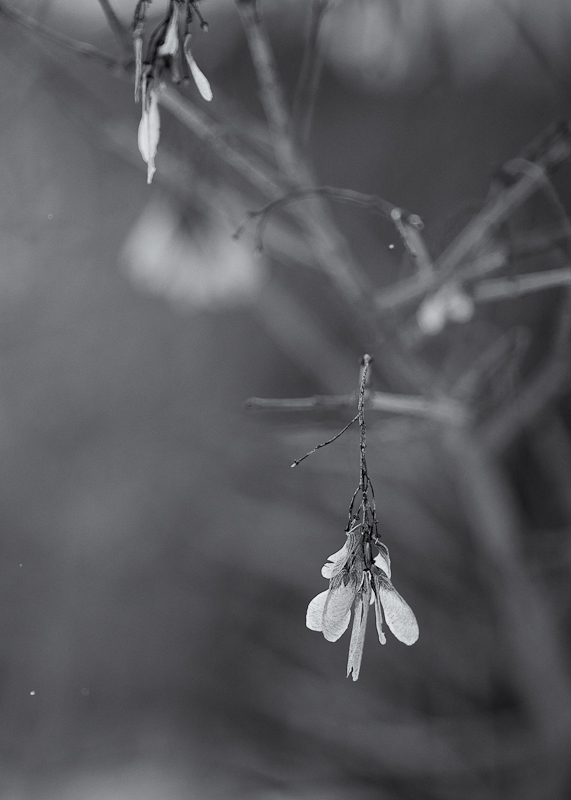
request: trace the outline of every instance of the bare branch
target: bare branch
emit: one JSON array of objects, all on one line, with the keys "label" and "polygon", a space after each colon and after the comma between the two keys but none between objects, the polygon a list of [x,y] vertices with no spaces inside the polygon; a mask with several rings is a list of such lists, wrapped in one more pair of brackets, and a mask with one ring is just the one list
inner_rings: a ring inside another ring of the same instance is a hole
[{"label": "bare branch", "polygon": [[497,4],[512,23],[517,30],[520,37],[525,43],[545,72],[567,105],[571,105],[570,90],[569,84],[564,74],[558,70],[546,54],[544,49],[538,42],[522,18],[521,13],[518,14],[509,4],[506,0],[496,0]]},{"label": "bare branch", "polygon": [[[416,416],[459,424],[467,421],[467,412],[461,404],[451,399],[431,400],[421,397],[405,395],[399,395],[374,391],[365,391],[364,398],[364,407],[369,411]],[[317,409],[337,410],[353,406],[358,396],[354,394],[347,395],[315,396],[304,398],[281,399],[259,398],[253,397],[246,401],[246,407],[254,409],[276,411],[305,411]]]},{"label": "bare branch", "polygon": [[346,426],[334,436],[328,440],[317,445],[303,456],[299,459],[295,460],[291,465],[292,468],[296,467],[304,460],[308,457],[313,454],[318,450],[332,443],[336,440],[355,422],[361,418],[357,414]]},{"label": "bare branch", "polygon": [[511,278],[499,278],[482,281],[474,287],[473,298],[476,302],[488,302],[515,298],[525,294],[558,287],[571,285],[571,266],[559,269],[547,270],[541,272],[524,274]]},{"label": "bare branch", "polygon": [[391,218],[407,250],[417,267],[418,274],[429,276],[434,272],[433,264],[420,232],[424,226],[422,221],[418,215],[412,215],[408,214],[399,208],[393,208],[391,214]]},{"label": "bare branch", "polygon": [[[426,270],[408,279],[382,290],[375,298],[377,307],[380,311],[395,310],[402,306],[419,300],[426,294],[435,288],[438,282],[435,273]],[[498,247],[489,253],[464,264],[456,271],[455,277],[461,281],[470,279],[499,269],[507,263],[507,249]]]},{"label": "bare branch", "polygon": [[109,0],[98,0],[99,3],[104,13],[110,28],[115,36],[121,48],[127,53],[131,54],[132,44],[131,37],[126,28],[121,22],[113,9]]},{"label": "bare branch", "polygon": [[42,23],[17,9],[13,8],[0,1],[0,13],[25,28],[79,55],[94,60],[113,70],[125,71],[125,64],[89,43],[78,41],[46,26]]},{"label": "bare branch", "polygon": [[252,409],[274,411],[305,411],[317,409],[323,409],[336,410],[354,406],[357,400],[357,394],[349,394],[347,395],[317,395],[305,398],[277,398],[279,399],[252,397],[245,401],[246,408]]},{"label": "bare branch", "polygon": [[277,158],[288,180],[294,185],[308,183],[308,175],[295,149],[291,132],[291,124],[269,39],[260,15],[258,0],[235,0],[242,20],[260,89],[261,100],[264,108]]},{"label": "bare branch", "polygon": [[352,190],[328,186],[321,186],[312,188],[292,190],[282,197],[271,202],[258,211],[250,212],[246,218],[235,232],[235,238],[239,238],[247,227],[256,220],[256,241],[258,248],[262,249],[264,229],[270,216],[274,211],[298,200],[315,196],[324,196],[340,202],[352,203],[366,208],[383,216],[387,219],[394,222],[393,212],[398,211],[399,215],[407,220],[413,220],[415,224],[418,217],[398,208],[377,195],[368,195]]},{"label": "bare branch", "polygon": [[313,0],[310,13],[309,29],[300,72],[294,96],[292,116],[296,122],[298,138],[302,145],[306,145],[309,139],[316,96],[323,64],[318,44],[318,35],[325,13],[329,6],[330,0]]},{"label": "bare branch", "polygon": [[[443,285],[458,269],[466,259],[474,260],[475,250],[486,246],[495,230],[536,191],[549,185],[547,174],[571,155],[571,123],[562,122],[548,128],[540,137],[526,148],[521,158],[507,164],[506,168],[510,171],[510,165],[518,167],[519,176],[513,184],[496,193],[435,262],[433,275],[408,281],[378,293],[375,300],[378,310],[390,308],[394,310],[398,306],[419,298]],[[502,248],[498,252],[493,251],[483,257],[490,262],[490,268],[501,266],[505,257]]]},{"label": "bare branch", "polygon": [[159,93],[159,102],[200,139],[207,144],[219,157],[233,168],[266,196],[275,197],[284,193],[278,178],[273,175],[269,167],[252,154],[245,155],[227,142],[224,138],[224,127],[210,118],[189,100],[181,95],[173,86],[165,85]]},{"label": "bare branch", "polygon": [[542,588],[529,578],[519,544],[521,523],[518,518],[516,502],[504,473],[483,448],[479,437],[459,428],[448,427],[444,430],[443,443],[450,457],[453,474],[465,505],[475,544],[486,562],[483,571],[493,591],[503,639],[511,649],[513,661],[512,680],[521,693],[543,741],[550,744],[565,741],[568,748],[571,731],[571,686],[553,616]]}]

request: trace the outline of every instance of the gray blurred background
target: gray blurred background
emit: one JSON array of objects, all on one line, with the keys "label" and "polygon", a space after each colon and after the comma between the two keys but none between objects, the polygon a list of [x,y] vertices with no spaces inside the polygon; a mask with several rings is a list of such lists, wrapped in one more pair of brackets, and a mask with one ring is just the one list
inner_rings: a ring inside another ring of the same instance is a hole
[{"label": "gray blurred background", "polygon": [[[235,242],[230,236],[247,211],[261,205],[208,149],[163,110],[157,176],[149,188],[136,143],[138,115],[129,82],[0,16],[0,632],[0,797],[4,800],[176,800],[244,797],[262,800],[444,800],[448,798],[568,798],[569,739],[562,735],[558,747],[534,738],[518,685],[518,662],[503,632],[487,566],[470,533],[470,522],[434,428],[425,423],[379,416],[371,421],[369,460],[383,536],[394,561],[394,583],[418,615],[421,640],[410,649],[391,638],[382,649],[369,630],[359,683],[345,680],[348,635],[334,645],[304,627],[307,602],[326,586],[319,571],[327,555],[342,546],[348,504],[358,478],[358,439],[354,430],[292,471],[289,463],[348,422],[347,413],[255,414],[242,405],[249,396],[290,397],[355,390],[362,345],[347,313],[315,270],[305,269],[297,238],[269,232],[269,253],[256,254],[251,237]],[[430,251],[437,255],[483,203],[494,172],[554,120],[568,114],[571,82],[571,10],[568,0],[495,2],[491,0],[346,0],[331,11],[322,35],[324,66],[309,149],[320,182],[378,194],[421,215]],[[517,504],[521,550],[548,609],[564,671],[569,676],[571,546],[569,399],[564,389],[500,455]],[[255,129],[264,120],[240,22],[231,0],[204,0],[209,34],[195,37],[194,54],[215,89],[211,113]],[[529,364],[541,361],[558,289],[513,304],[493,304],[474,320],[458,348],[428,355],[449,376],[502,331],[525,331]],[[389,225],[352,208],[334,208],[338,224],[378,286],[401,276],[402,248]],[[97,1],[13,0],[15,6],[59,30],[113,52],[115,46]],[[298,75],[307,21],[307,2],[263,2],[289,100]],[[502,397],[516,395],[528,367],[515,359],[495,387]],[[564,203],[570,199],[568,166],[558,184]],[[133,2],[122,0],[115,8],[129,22]],[[543,212],[529,205],[522,227]],[[183,91],[204,108],[193,86]]]}]

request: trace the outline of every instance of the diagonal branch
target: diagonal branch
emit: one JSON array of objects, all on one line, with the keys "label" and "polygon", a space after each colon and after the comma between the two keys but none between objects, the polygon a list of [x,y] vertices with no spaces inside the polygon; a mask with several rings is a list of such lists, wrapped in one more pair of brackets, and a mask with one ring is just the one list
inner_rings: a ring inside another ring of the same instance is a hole
[{"label": "diagonal branch", "polygon": [[132,42],[131,37],[126,28],[121,22],[117,16],[109,0],[98,0],[104,14],[107,20],[108,24],[121,48],[130,55],[132,47]]},{"label": "diagonal branch", "polygon": [[125,71],[125,65],[114,57],[109,55],[92,44],[80,41],[54,30],[19,10],[0,2],[0,16],[4,16],[25,28],[79,55],[96,61],[109,68],[116,70]]},{"label": "diagonal branch", "polygon": [[310,18],[308,35],[297,85],[294,96],[292,114],[297,126],[297,135],[301,144],[306,145],[309,139],[317,90],[319,85],[323,63],[318,45],[318,35],[325,13],[330,5],[330,0],[313,0],[310,13]]}]

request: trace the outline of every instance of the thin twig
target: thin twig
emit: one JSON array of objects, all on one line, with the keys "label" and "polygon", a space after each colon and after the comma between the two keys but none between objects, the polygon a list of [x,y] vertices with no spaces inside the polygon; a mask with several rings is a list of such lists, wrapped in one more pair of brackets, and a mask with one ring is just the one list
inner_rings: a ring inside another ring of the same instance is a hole
[{"label": "thin twig", "polygon": [[450,390],[450,396],[465,401],[473,397],[480,387],[504,366],[508,357],[511,357],[510,364],[511,369],[520,362],[522,356],[529,344],[531,336],[527,328],[515,328],[498,337],[492,344],[479,353],[469,367],[455,382]]},{"label": "thin twig", "polygon": [[260,95],[267,119],[277,158],[288,179],[294,184],[307,182],[307,174],[295,149],[291,132],[291,123],[269,39],[261,18],[258,0],[235,0],[242,20],[260,89]]},{"label": "thin twig", "polygon": [[224,137],[224,127],[213,120],[200,109],[183,96],[173,87],[165,85],[159,93],[159,102],[200,139],[207,144],[220,157],[266,196],[275,197],[283,194],[283,188],[278,178],[273,176],[268,166],[252,154],[245,155],[226,141]]},{"label": "thin twig", "polygon": [[249,409],[276,411],[304,411],[318,409],[324,409],[337,410],[353,406],[357,400],[357,395],[353,393],[345,395],[317,395],[305,398],[268,398],[252,397],[245,401],[245,407]]},{"label": "thin twig", "polygon": [[371,355],[365,354],[362,359],[360,381],[358,400],[358,415],[360,434],[360,475],[359,486],[365,507],[367,503],[367,491],[369,484],[366,461],[366,427],[364,409],[365,411],[365,395],[367,384],[369,377],[369,370],[372,359]]},{"label": "thin twig", "polygon": [[[435,287],[436,283],[434,272],[425,271],[384,289],[375,298],[378,311],[396,310],[402,306],[418,301]],[[507,263],[508,253],[507,248],[497,247],[489,253],[462,265],[455,273],[456,279],[462,282],[499,269]]]},{"label": "thin twig", "polygon": [[234,237],[239,238],[250,224],[256,221],[256,241],[258,248],[262,248],[263,233],[269,217],[273,212],[296,201],[310,197],[319,196],[324,196],[337,201],[359,205],[379,214],[394,223],[393,213],[396,209],[403,219],[415,221],[419,219],[417,215],[411,214],[395,206],[377,195],[368,195],[352,190],[329,186],[295,189],[254,212],[250,212],[235,232]]},{"label": "thin twig", "polygon": [[558,269],[548,270],[520,275],[512,278],[501,278],[485,280],[479,283],[474,287],[473,298],[476,302],[488,302],[515,298],[525,294],[553,288],[571,285],[571,266]]},{"label": "thin twig", "polygon": [[418,274],[430,276],[434,272],[433,264],[423,239],[420,233],[423,227],[422,221],[418,215],[411,215],[399,208],[393,208],[391,214],[391,218],[405,246],[413,261],[416,265]]},{"label": "thin twig", "polygon": [[551,401],[564,391],[569,379],[569,367],[566,358],[550,360],[546,367],[533,376],[517,397],[508,405],[499,409],[495,414],[478,428],[478,437],[487,450],[493,453],[501,453],[511,444],[520,432],[530,424]]},{"label": "thin twig", "polygon": [[110,28],[115,36],[121,48],[127,53],[131,54],[132,44],[131,37],[126,28],[120,21],[109,0],[98,0],[101,7],[106,18]]},{"label": "thin twig", "polygon": [[290,466],[293,468],[300,464],[306,458],[314,453],[319,449],[324,447],[330,444],[340,437],[349,427],[359,419],[359,415],[356,415],[347,425],[332,438],[324,442],[319,444],[299,459],[293,462]]},{"label": "thin twig", "polygon": [[294,96],[292,115],[296,123],[298,140],[304,146],[308,143],[312,122],[313,112],[322,69],[323,62],[318,44],[318,37],[321,24],[325,13],[329,6],[329,0],[313,0],[311,7],[309,28],[299,76]]},{"label": "thin twig", "polygon": [[[293,190],[310,188],[314,183],[313,177],[294,145],[290,122],[267,31],[262,23],[257,0],[235,0],[242,19],[260,89],[260,93],[275,150],[276,157],[285,179]],[[379,334],[372,305],[370,301],[371,289],[369,282],[353,259],[348,248],[331,219],[325,205],[316,197],[301,209],[296,209],[295,213],[321,268],[330,278],[354,312],[354,318],[368,339],[376,340]]]},{"label": "thin twig", "polygon": [[26,14],[5,4],[0,1],[0,14],[12,20],[27,29],[79,55],[93,60],[117,71],[126,71],[125,64],[91,44],[73,39],[73,38],[52,29]]},{"label": "thin twig", "polygon": [[[571,155],[571,124],[565,121],[550,127],[525,149],[520,162],[531,164],[516,180],[512,186],[503,189],[492,197],[485,206],[470,222],[435,262],[433,275],[409,281],[378,293],[375,299],[378,310],[391,309],[420,298],[443,285],[466,259],[473,255],[475,250],[485,245],[500,225],[539,188],[545,187],[548,174]],[[501,265],[504,252],[493,252],[486,257]]]}]

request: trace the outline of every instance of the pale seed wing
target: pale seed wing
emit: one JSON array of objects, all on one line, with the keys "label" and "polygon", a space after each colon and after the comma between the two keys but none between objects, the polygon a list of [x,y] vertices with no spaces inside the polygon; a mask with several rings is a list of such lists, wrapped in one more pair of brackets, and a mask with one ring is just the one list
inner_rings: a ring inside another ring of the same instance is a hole
[{"label": "pale seed wing", "polygon": [[329,593],[329,590],[325,590],[311,600],[308,606],[306,616],[306,625],[310,630],[317,631],[322,631],[322,625],[325,602]]},{"label": "pale seed wing", "polygon": [[328,557],[327,561],[322,568],[321,573],[324,578],[330,579],[341,572],[348,558],[349,553],[348,550],[348,543],[346,542],[344,546],[338,551]]},{"label": "pale seed wing", "polygon": [[158,107],[158,100],[156,91],[151,88],[149,99],[143,94],[143,110],[138,132],[138,144],[141,155],[148,166],[147,181],[150,184],[155,171],[155,158],[160,137],[160,119]]},{"label": "pale seed wing", "polygon": [[325,602],[323,614],[322,631],[325,638],[329,641],[336,641],[346,630],[350,621],[351,608],[355,599],[356,591],[356,587],[353,581],[349,581],[349,585],[344,585],[342,581],[336,586],[332,586],[329,591]]},{"label": "pale seed wing", "polygon": [[178,50],[178,40],[179,18],[180,7],[176,3],[173,8],[171,17],[169,21],[163,44],[158,49],[158,55],[164,56],[167,55],[175,55]]},{"label": "pale seed wing", "polygon": [[391,568],[389,552],[387,547],[382,542],[378,542],[377,547],[379,548],[379,552],[374,560],[374,564],[384,571],[388,578],[392,577],[391,576]]},{"label": "pale seed wing", "polygon": [[418,623],[412,610],[400,595],[395,589],[390,581],[378,577],[376,582],[377,588],[387,624],[394,636],[402,642],[408,645],[414,644],[418,640],[419,632]]},{"label": "pale seed wing", "polygon": [[193,78],[200,93],[204,100],[211,101],[213,96],[209,82],[197,65],[192,55],[190,47],[190,33],[185,37],[184,46],[184,53]]},{"label": "pale seed wing", "polygon": [[352,678],[355,682],[358,679],[362,657],[368,612],[370,603],[371,587],[368,577],[366,577],[363,589],[359,592],[355,603],[354,618],[349,650],[347,670],[347,678],[352,672]]}]

